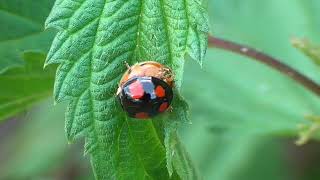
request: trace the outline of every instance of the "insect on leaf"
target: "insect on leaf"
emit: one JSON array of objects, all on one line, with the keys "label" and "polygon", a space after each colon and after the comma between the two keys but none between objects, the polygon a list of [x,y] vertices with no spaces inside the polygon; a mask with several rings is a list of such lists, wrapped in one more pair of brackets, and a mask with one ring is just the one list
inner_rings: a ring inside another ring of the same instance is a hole
[{"label": "insect on leaf", "polygon": [[[166,148],[164,144],[166,121],[180,121],[158,117],[157,120],[139,121],[128,118],[121,109],[115,96],[119,80],[126,69],[125,61],[131,64],[138,62],[149,60],[157,61],[164,64],[173,69],[175,73],[175,79],[178,89],[181,85],[185,53],[187,53],[199,62],[203,60],[207,45],[207,37],[208,27],[206,15],[198,0],[149,0],[145,1],[137,0],[57,0],[46,22],[46,28],[55,28],[60,31],[55,38],[47,58],[46,65],[54,63],[60,64],[57,70],[54,92],[56,102],[68,100],[69,104],[66,114],[66,133],[70,142],[81,135],[86,139],[85,152],[90,155],[94,173],[97,179],[170,179],[167,167]],[[172,179],[179,178],[176,172],[172,170]],[[172,114],[178,113],[174,110]]]}]

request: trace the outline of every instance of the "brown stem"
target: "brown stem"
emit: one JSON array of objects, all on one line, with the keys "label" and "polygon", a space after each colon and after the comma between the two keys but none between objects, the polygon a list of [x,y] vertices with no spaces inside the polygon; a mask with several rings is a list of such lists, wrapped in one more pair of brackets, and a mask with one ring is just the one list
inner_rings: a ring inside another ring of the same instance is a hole
[{"label": "brown stem", "polygon": [[214,37],[209,36],[209,47],[212,47],[222,49],[228,51],[252,58],[252,59],[265,64],[274,69],[288,76],[305,87],[319,96],[320,96],[320,86],[315,82],[309,78],[292,68],[286,65],[279,60],[276,59],[270,56],[252,48],[245,46],[229,41]]}]

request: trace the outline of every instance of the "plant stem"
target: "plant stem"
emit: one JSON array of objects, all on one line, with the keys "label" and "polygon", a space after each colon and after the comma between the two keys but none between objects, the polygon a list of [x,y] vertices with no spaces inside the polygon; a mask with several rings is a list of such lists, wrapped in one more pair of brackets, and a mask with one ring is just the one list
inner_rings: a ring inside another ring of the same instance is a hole
[{"label": "plant stem", "polygon": [[210,47],[221,49],[235,53],[252,58],[252,59],[267,65],[272,68],[279,71],[279,72],[288,76],[292,79],[304,86],[306,88],[313,92],[317,95],[320,96],[320,85],[319,85],[315,82],[306,76],[302,74],[294,69],[283,63],[279,60],[259,51],[254,49],[247,46],[241,45],[234,42],[229,41],[214,37],[210,36],[208,42]]}]

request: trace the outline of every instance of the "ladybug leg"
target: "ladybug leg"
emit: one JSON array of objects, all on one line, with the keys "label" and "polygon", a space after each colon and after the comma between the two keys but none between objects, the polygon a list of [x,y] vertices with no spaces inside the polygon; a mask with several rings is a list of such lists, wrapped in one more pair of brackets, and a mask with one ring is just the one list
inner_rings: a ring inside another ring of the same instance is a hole
[{"label": "ladybug leg", "polygon": [[117,91],[115,94],[115,96],[118,96],[119,95],[121,91],[120,84],[119,85]]},{"label": "ladybug leg", "polygon": [[127,62],[128,61],[124,61],[125,64],[128,69],[132,68],[131,67]]},{"label": "ladybug leg", "polygon": [[173,107],[171,105],[168,110],[172,113],[173,111]]}]

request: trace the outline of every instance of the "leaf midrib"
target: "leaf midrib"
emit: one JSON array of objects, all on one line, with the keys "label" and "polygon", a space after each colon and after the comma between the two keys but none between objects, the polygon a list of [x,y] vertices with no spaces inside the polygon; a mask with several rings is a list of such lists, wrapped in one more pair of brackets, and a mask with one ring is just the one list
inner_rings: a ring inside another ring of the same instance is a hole
[{"label": "leaf midrib", "polygon": [[190,21],[188,14],[189,10],[188,7],[187,0],[184,0],[185,14],[187,20],[188,28],[186,36],[185,47],[185,52],[187,52],[187,48],[189,36]]},{"label": "leaf midrib", "polygon": [[[140,9],[138,21],[138,24],[136,36],[137,36],[136,41],[136,46],[134,51],[132,52],[137,53],[138,53],[138,56],[136,55],[139,59],[140,57],[140,51],[139,49],[140,45],[141,31],[140,33],[141,27],[141,20],[143,11],[144,7],[143,9],[144,5],[143,4],[144,0],[140,0]],[[132,58],[131,59],[132,61]]]},{"label": "leaf midrib", "polygon": [[[129,118],[125,117],[125,120],[124,120],[119,133],[119,138],[120,136],[122,131],[126,124],[127,124],[129,133],[130,134],[130,138],[132,141],[133,146],[134,148],[135,154],[136,154],[139,161],[143,168],[145,175],[148,175],[146,176],[151,177],[144,165],[143,161],[141,157],[136,148],[135,142],[134,142],[132,133],[130,128],[130,124],[128,123],[128,119]],[[119,145],[119,141],[120,141],[118,137],[118,143]]]},{"label": "leaf midrib", "polygon": [[[129,122],[128,123],[128,119],[126,116],[125,120],[121,126],[122,126],[120,131],[120,133],[126,123],[127,125],[131,140],[133,144],[134,148],[136,152],[135,153],[141,164],[145,173],[148,177],[151,177],[146,168],[141,157],[140,152],[139,154],[136,148],[136,144],[133,137]],[[88,88],[89,90],[92,108],[92,117],[94,117],[94,104],[91,92],[90,93],[91,87],[93,66],[92,63],[92,57],[90,60],[91,67],[90,74],[90,84]],[[143,13],[143,5],[141,2],[140,9],[140,14],[138,22],[137,35],[137,40],[139,39],[140,35],[141,14]],[[99,18],[99,21],[97,25],[96,32],[97,32],[100,26],[101,21],[102,17],[101,16],[103,15],[106,8],[107,0],[104,1],[104,6],[98,18]],[[91,56],[97,46],[97,34],[99,33],[95,33],[95,39],[93,45],[93,46],[91,49]],[[96,134],[95,130],[96,128],[95,123],[95,119],[93,119],[93,123],[92,124],[94,131],[96,137],[100,136]],[[155,133],[154,124],[152,123],[153,132],[156,136],[158,140],[159,141],[160,141],[159,137],[157,133]],[[162,148],[162,151],[166,151],[165,150],[163,146],[159,146]],[[171,48],[170,50],[170,55],[171,53]],[[138,40],[136,43],[137,43],[138,46]]]},{"label": "leaf midrib", "polygon": [[161,14],[163,21],[163,23],[165,27],[165,32],[167,40],[166,42],[167,42],[168,51],[169,55],[169,60],[171,65],[175,64],[173,62],[172,48],[171,45],[171,41],[168,28],[168,23],[166,17],[165,9],[163,0],[159,0],[160,4]]}]

